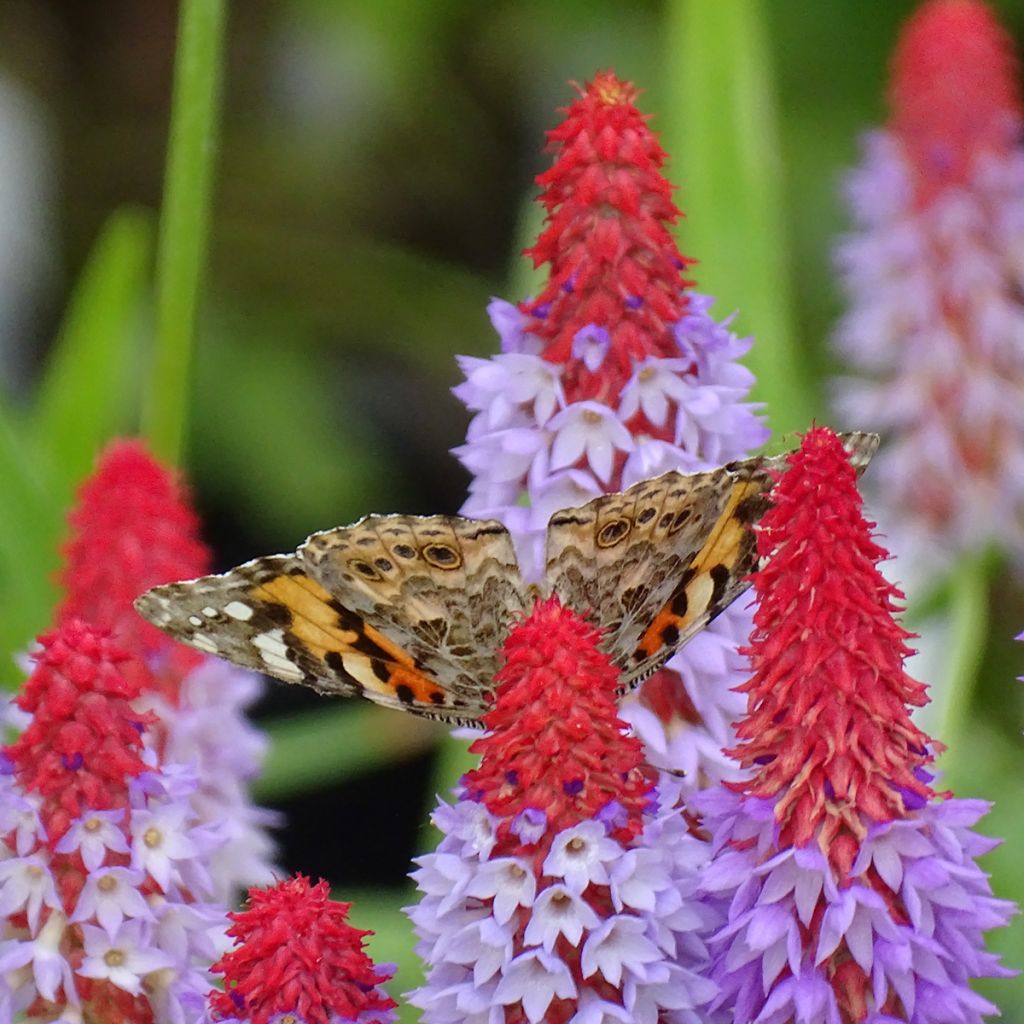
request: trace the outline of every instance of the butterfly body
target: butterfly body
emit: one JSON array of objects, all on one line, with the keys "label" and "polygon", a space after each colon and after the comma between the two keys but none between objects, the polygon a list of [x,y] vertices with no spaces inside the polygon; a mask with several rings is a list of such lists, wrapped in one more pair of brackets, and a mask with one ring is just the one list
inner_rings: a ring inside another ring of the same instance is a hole
[{"label": "butterfly body", "polygon": [[[500,522],[451,516],[371,515],[352,525],[315,533],[293,554],[257,558],[223,574],[156,587],[136,600],[139,613],[180,641],[243,666],[329,694],[360,695],[378,703],[453,722],[475,725],[490,705],[502,644],[515,624],[539,598],[554,596],[602,629],[604,649],[620,669],[624,692],[639,684],[744,590],[757,562],[753,525],[767,506],[767,494],[786,457],[760,457],[697,474],[670,473],[553,515],[547,529],[544,577],[537,584],[523,581],[510,534]],[[843,437],[859,469],[866,465],[879,441],[874,434],[850,434]]]}]

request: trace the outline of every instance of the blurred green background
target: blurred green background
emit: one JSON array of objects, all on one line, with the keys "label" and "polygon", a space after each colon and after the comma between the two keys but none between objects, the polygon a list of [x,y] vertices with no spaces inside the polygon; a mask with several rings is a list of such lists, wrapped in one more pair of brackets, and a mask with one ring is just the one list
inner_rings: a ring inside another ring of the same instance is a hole
[{"label": "blurred green background", "polygon": [[[542,137],[574,94],[570,85],[609,67],[644,88],[640,103],[664,138],[685,219],[678,233],[700,289],[718,296],[717,316],[740,309],[739,329],[758,338],[750,358],[773,429],[785,433],[828,418],[826,387],[833,365],[826,340],[842,307],[828,252],[848,223],[838,194],[842,173],[858,159],[858,133],[884,120],[887,59],[911,2],[801,4],[736,0],[653,3],[285,0],[237,2],[227,8],[223,60],[197,13],[197,61],[209,46],[206,121],[181,130],[182,179],[211,156],[209,255],[202,254],[203,181],[173,216],[163,198],[179,8],[163,1],[0,0],[0,630],[6,683],[19,679],[8,658],[48,623],[61,526],[73,488],[105,437],[156,422],[161,380],[184,374],[162,407],[172,424],[157,447],[180,452],[220,567],[295,545],[310,532],[376,511],[453,512],[462,503],[468,478],[447,451],[461,440],[469,417],[448,391],[458,380],[455,353],[490,354],[498,345],[484,312],[489,295],[518,300],[532,292],[531,271],[518,254],[538,227],[531,178],[547,166]],[[328,706],[277,686],[258,711],[278,740],[260,796],[289,811],[283,858],[288,869],[328,876],[346,899],[363,886],[400,886],[410,853],[431,845],[424,809],[446,771],[437,767],[442,731],[369,706]],[[955,722],[950,777],[959,792],[998,801],[985,830],[1010,838],[989,860],[1000,895],[1024,895],[1018,864],[1024,848],[1021,655],[1012,638],[1024,628],[1021,580],[997,567],[958,602],[956,580],[941,599],[953,608],[949,637],[970,708]],[[356,907],[354,921],[379,928],[379,956],[404,956],[407,929],[394,912],[402,897],[377,891]],[[189,259],[197,260],[199,308],[192,364],[154,378],[152,365],[191,337]],[[988,988],[1009,1020],[1024,1020],[1022,985],[1008,981]],[[1024,7],[1008,0],[993,5],[1019,43],[1024,33]],[[1024,965],[1024,927],[996,937],[1014,967]],[[203,66],[193,85],[202,122]]]}]

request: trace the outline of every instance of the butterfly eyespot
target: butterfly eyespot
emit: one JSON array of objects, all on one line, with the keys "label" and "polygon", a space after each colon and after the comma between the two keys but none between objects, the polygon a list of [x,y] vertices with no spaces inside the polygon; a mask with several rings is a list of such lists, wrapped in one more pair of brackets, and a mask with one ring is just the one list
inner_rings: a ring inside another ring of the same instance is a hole
[{"label": "butterfly eyespot", "polygon": [[375,567],[364,561],[354,561],[349,563],[352,569],[365,579],[372,580],[381,580],[382,577],[380,573]]},{"label": "butterfly eyespot", "polygon": [[606,548],[611,547],[615,545],[625,537],[629,532],[631,527],[629,521],[625,519],[619,519],[608,523],[602,527],[597,536],[597,543],[599,547]]},{"label": "butterfly eyespot", "polygon": [[651,520],[656,514],[656,509],[652,507],[648,507],[641,512],[637,518],[637,524],[645,524]]},{"label": "butterfly eyespot", "polygon": [[397,544],[393,549],[393,553],[397,556],[404,559],[411,559],[415,558],[417,553],[414,548],[406,544]]},{"label": "butterfly eyespot", "polygon": [[462,562],[460,554],[450,545],[435,543],[424,548],[423,553],[424,557],[428,563],[437,568],[448,570],[455,569],[461,566]]},{"label": "butterfly eyespot", "polygon": [[691,517],[691,509],[684,508],[675,514],[671,526],[667,529],[670,535],[677,532],[688,522]]},{"label": "butterfly eyespot", "polygon": [[674,517],[672,513],[665,513],[658,522],[658,527],[663,530],[667,530],[672,524]]},{"label": "butterfly eyespot", "polygon": [[392,562],[385,558],[381,557],[374,560],[374,564],[381,572],[390,572],[394,567]]}]

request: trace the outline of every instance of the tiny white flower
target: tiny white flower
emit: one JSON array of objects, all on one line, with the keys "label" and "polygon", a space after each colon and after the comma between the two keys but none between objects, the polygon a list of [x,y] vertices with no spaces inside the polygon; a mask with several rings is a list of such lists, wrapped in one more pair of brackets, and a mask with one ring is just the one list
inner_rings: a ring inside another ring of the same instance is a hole
[{"label": "tiny white flower", "polygon": [[124,810],[107,810],[105,811],[88,811],[80,818],[73,823],[54,848],[57,853],[71,853],[77,849],[87,870],[92,872],[104,862],[107,850],[117,853],[129,853],[129,848],[125,836],[119,824],[124,816]]},{"label": "tiny white flower", "polygon": [[573,358],[581,361],[591,373],[596,373],[603,363],[611,344],[610,336],[606,328],[590,324],[576,332],[573,340],[571,353]]},{"label": "tiny white flower", "polygon": [[132,838],[132,867],[149,873],[165,893],[171,884],[173,874],[176,881],[179,874],[176,863],[194,857],[198,851],[196,845],[190,837],[187,820],[191,814],[189,808],[181,804],[169,804],[153,810],[140,808],[133,811],[131,824]]},{"label": "tiny white flower", "polygon": [[513,953],[513,935],[510,927],[503,927],[491,916],[487,915],[469,923],[454,933],[437,954],[444,962],[472,966],[474,986],[480,987],[508,965]]},{"label": "tiny white flower", "polygon": [[0,917],[6,917],[23,909],[27,914],[30,931],[33,935],[37,931],[41,910],[44,905],[58,910],[61,905],[48,864],[38,855],[0,861]]},{"label": "tiny white flower", "polygon": [[153,948],[148,925],[136,919],[124,922],[113,939],[102,929],[88,924],[82,925],[86,955],[77,973],[84,977],[109,980],[114,985],[134,995],[141,993],[143,979],[149,973],[174,966],[174,961],[167,953]]},{"label": "tiny white flower", "polygon": [[531,905],[536,893],[536,879],[528,861],[520,858],[505,857],[484,863],[476,870],[465,891],[466,895],[480,899],[494,899],[493,912],[497,922],[504,924],[520,906],[527,907]]},{"label": "tiny white flower", "polygon": [[440,852],[414,860],[420,867],[409,874],[423,894],[438,899],[436,914],[445,914],[461,904],[468,884],[472,881],[473,875],[472,868],[460,854]]},{"label": "tiny white flower", "polygon": [[680,403],[692,388],[692,383],[687,383],[682,377],[689,367],[686,360],[651,357],[637,364],[634,374],[622,389],[619,416],[627,422],[640,410],[654,427],[665,426],[671,402]]},{"label": "tiny white flower", "polygon": [[68,920],[58,911],[51,914],[35,939],[28,941],[12,940],[0,943],[0,974],[9,976],[20,968],[30,965],[36,989],[43,998],[51,1002],[56,1001],[58,989],[63,986],[65,999],[77,1004],[78,998],[71,966],[59,950]]},{"label": "tiny white flower", "polygon": [[93,872],[87,877],[74,912],[70,918],[71,922],[80,922],[94,917],[112,939],[125,917],[152,920],[152,914],[146,901],[138,889],[145,877],[142,872],[124,867],[110,867]]},{"label": "tiny white flower", "polygon": [[599,971],[609,984],[617,987],[621,984],[624,969],[637,973],[643,970],[644,965],[665,960],[665,954],[646,934],[646,923],[641,917],[618,915],[605,921],[588,938],[583,948],[581,963],[583,977],[588,978]]},{"label": "tiny white flower", "polygon": [[16,790],[13,776],[0,776],[0,834],[15,833],[15,850],[19,856],[24,856],[33,850],[39,841],[44,841],[46,837],[38,812],[39,800],[35,794],[22,794]]},{"label": "tiny white flower", "polygon": [[564,936],[573,947],[578,946],[584,930],[595,929],[600,922],[598,915],[580,895],[571,891],[564,885],[556,884],[548,887],[540,892],[534,904],[532,913],[524,934],[524,944],[529,945],[541,945],[551,953],[559,936]]},{"label": "tiny white flower", "polygon": [[630,433],[612,409],[595,401],[583,401],[571,404],[554,416],[548,423],[548,429],[554,432],[550,464],[552,470],[570,467],[584,457],[598,478],[606,484],[611,480],[616,449],[627,452],[632,450],[634,443]]},{"label": "tiny white flower", "polygon": [[604,827],[600,822],[586,821],[561,832],[555,839],[543,866],[544,874],[564,880],[570,889],[581,894],[591,883],[606,885],[610,881],[606,864],[621,856],[621,846],[606,835]]},{"label": "tiny white flower", "polygon": [[566,999],[577,996],[577,989],[567,965],[559,958],[539,948],[522,953],[512,961],[494,993],[494,1000],[503,1006],[521,1002],[530,1024],[540,1024],[553,998]]}]

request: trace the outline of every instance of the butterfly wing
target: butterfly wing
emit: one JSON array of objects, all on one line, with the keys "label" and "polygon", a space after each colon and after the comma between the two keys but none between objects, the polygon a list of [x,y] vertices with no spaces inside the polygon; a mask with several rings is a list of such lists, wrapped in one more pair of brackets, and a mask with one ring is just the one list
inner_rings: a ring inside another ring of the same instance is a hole
[{"label": "butterfly wing", "polygon": [[487,709],[498,648],[514,612],[524,607],[511,539],[500,524],[445,517],[372,516],[355,525],[315,534],[295,554],[256,559],[227,573],[158,587],[141,596],[135,605],[143,616],[184,643],[237,664],[329,694],[362,696],[377,703],[452,722],[472,723]]},{"label": "butterfly wing", "polygon": [[489,704],[499,651],[515,617],[526,609],[526,597],[512,541],[507,529],[497,521],[468,519],[456,516],[369,516],[355,525],[314,534],[299,551],[314,578],[330,593],[344,596],[345,604],[364,616],[386,639],[412,657],[415,663],[443,683],[447,693],[483,711]]},{"label": "butterfly wing", "polygon": [[[670,473],[554,515],[549,522],[546,544],[546,584],[564,603],[587,615],[605,631],[604,647],[622,671],[621,690],[633,689],[750,586],[750,575],[757,567],[756,543],[750,526],[758,521],[768,505],[768,494],[778,473],[785,468],[787,456],[753,458],[697,474]],[[862,471],[878,446],[878,435],[858,433],[842,435],[854,466]]]}]

